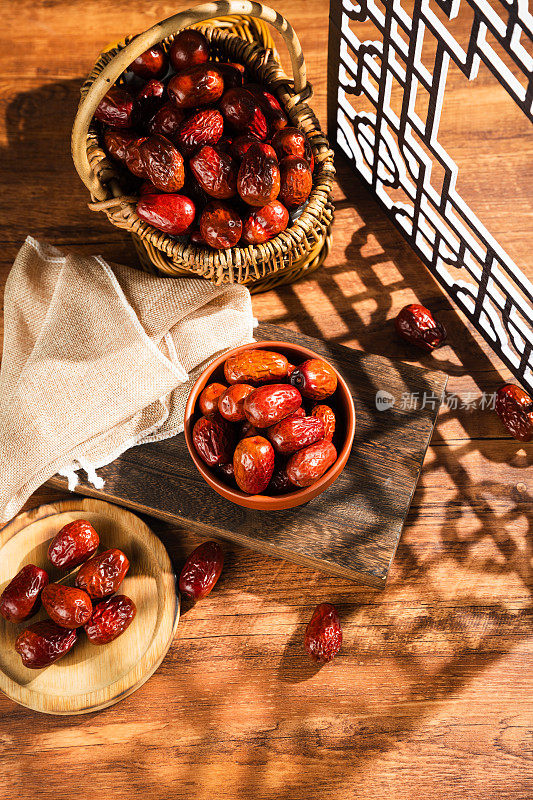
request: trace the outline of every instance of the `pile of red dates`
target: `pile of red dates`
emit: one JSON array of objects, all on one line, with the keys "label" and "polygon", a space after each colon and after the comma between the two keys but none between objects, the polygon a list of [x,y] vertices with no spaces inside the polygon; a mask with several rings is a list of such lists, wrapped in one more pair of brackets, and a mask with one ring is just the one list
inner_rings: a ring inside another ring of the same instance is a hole
[{"label": "pile of red dates", "polygon": [[90,642],[96,645],[106,644],[118,638],[130,625],[136,614],[136,606],[132,599],[123,594],[115,594],[129,569],[129,562],[125,554],[116,548],[97,553],[100,538],[92,525],[84,520],[76,520],[63,527],[52,540],[48,550],[48,558],[54,567],[70,571],[78,567],[73,586],[60,583],[50,583],[47,572],[33,564],[25,565],[5,588],[0,598],[0,613],[8,621],[17,624],[25,621],[37,613],[42,604],[50,619],[33,623],[16,638],[15,647],[26,667],[36,669],[47,667],[68,653],[78,640],[78,629],[83,628]]},{"label": "pile of red dates", "polygon": [[323,402],[335,393],[337,386],[337,373],[326,361],[312,357],[295,367],[282,353],[252,347],[229,356],[223,365],[226,383],[212,382],[205,386],[198,400],[198,406],[202,416],[195,421],[192,434],[193,444],[201,459],[215,471],[221,480],[251,495],[261,493],[279,495],[313,485],[337,460],[337,450],[333,442],[336,431],[336,414],[331,405]]},{"label": "pile of red dates", "polygon": [[167,55],[161,45],[153,46],[132,62],[124,76],[126,82],[111,87],[93,115],[103,129],[102,136],[107,153],[124,168],[125,173],[138,179],[132,189],[140,194],[136,210],[141,218],[156,228],[191,244],[220,249],[264,243],[281,232],[302,213],[312,188],[314,161],[309,141],[303,132],[291,126],[278,100],[265,86],[249,82],[244,65],[213,60],[209,42],[201,32],[189,29],[177,34]]}]

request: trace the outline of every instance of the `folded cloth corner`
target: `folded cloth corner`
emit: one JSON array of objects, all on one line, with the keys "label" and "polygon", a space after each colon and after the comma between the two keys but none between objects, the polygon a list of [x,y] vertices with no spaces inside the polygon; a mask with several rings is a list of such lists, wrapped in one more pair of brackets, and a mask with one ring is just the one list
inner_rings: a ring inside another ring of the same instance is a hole
[{"label": "folded cloth corner", "polygon": [[182,431],[185,406],[190,389],[203,368],[219,354],[253,339],[253,317],[249,290],[236,284],[216,286],[200,278],[159,278],[125,266],[109,264],[100,257],[69,256],[28,236],[15,260],[6,283],[4,302],[4,339],[0,378],[0,521],[5,522],[15,515],[33,492],[56,472],[68,475],[82,466],[94,478],[94,470],[110,462],[132,446],[173,436]]}]

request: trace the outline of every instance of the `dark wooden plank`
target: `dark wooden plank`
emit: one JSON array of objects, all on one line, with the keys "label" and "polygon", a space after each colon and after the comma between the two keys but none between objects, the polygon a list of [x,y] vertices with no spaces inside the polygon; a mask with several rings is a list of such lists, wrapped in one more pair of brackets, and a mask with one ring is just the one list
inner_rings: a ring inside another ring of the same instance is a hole
[{"label": "dark wooden plank", "polygon": [[[399,539],[434,425],[446,379],[442,374],[336,345],[331,345],[276,326],[264,325],[257,330],[256,339],[279,339],[303,344],[329,359],[347,380],[355,400],[357,420],[355,445],[345,470],[332,487],[309,503],[294,509],[265,513],[242,508],[218,496],[202,479],[189,456],[183,436],[133,449],[100,471],[105,480],[105,488],[97,490],[86,482],[80,484],[77,491],[126,505],[172,522],[186,523],[207,534],[219,536],[260,551],[379,587],[384,585]],[[434,397],[433,404],[418,410],[402,409],[401,398],[405,392]],[[395,407],[383,412],[376,408],[377,391],[388,391],[396,400]],[[65,486],[65,479],[58,476],[53,481],[54,486]]]}]

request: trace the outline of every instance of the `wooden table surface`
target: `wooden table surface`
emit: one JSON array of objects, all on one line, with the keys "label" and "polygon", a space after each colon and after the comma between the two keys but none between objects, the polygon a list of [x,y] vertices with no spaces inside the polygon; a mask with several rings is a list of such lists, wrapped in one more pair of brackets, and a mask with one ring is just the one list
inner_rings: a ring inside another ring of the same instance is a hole
[{"label": "wooden table surface", "polygon": [[[209,798],[251,800],[258,798],[405,799],[529,800],[533,795],[532,742],[532,534],[532,451],[507,437],[494,413],[458,405],[442,408],[387,588],[380,592],[228,545],[225,569],[214,593],[195,607],[185,606],[176,639],[160,669],[142,689],[113,708],[83,717],[59,718],[35,714],[0,696],[0,798]],[[28,233],[71,251],[97,254],[128,265],[136,262],[129,237],[86,208],[87,195],[72,167],[68,140],[81,81],[104,45],[187,6],[183,3],[21,1],[4,4],[0,54],[0,100],[2,115],[2,199],[0,277],[3,285],[19,245]],[[449,376],[448,389],[467,403],[510,377],[462,318],[357,180],[344,173],[337,200],[333,250],[324,269],[311,279],[253,298],[257,318],[314,336],[444,370]],[[327,4],[321,0],[278,0],[276,7],[291,20],[301,37],[319,116],[325,122]],[[447,325],[452,345],[423,358],[394,339],[391,320],[403,304],[417,300],[429,305]],[[303,631],[316,602],[335,602],[343,622],[344,646],[337,660],[319,670],[310,665],[302,650]],[[518,168],[502,202],[481,196],[520,252],[522,238],[512,217],[513,197],[519,197],[521,210],[528,188]],[[152,522],[177,567],[199,540],[189,532]],[[486,103],[492,139],[485,139],[485,155],[501,151],[514,132],[498,126],[499,107]],[[64,496],[43,487],[27,506]]]}]

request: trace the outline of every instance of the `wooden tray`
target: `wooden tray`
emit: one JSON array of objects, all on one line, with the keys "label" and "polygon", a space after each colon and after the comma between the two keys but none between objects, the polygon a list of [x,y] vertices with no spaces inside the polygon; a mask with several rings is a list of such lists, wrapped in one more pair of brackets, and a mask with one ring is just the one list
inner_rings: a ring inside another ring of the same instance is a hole
[{"label": "wooden tray", "polygon": [[[98,472],[106,481],[101,491],[82,480],[75,491],[115,502],[198,531],[203,536],[219,536],[260,551],[377,587],[383,587],[395,552],[431,435],[447,379],[442,373],[423,369],[338,345],[328,344],[277,326],[262,325],[254,332],[258,340],[283,340],[304,345],[329,359],[344,376],[353,394],[357,417],[354,446],[345,470],[330,488],[308,504],[287,511],[259,512],[236,506],[218,495],[203,481],[188,453],[183,434],[168,440],[132,449]],[[436,400],[417,410],[402,409],[402,393],[416,393],[422,399],[424,392]],[[395,406],[383,412],[376,408],[377,391],[388,392],[395,400]],[[56,475],[50,483],[66,488],[66,479]]]},{"label": "wooden tray", "polygon": [[32,670],[23,666],[13,646],[17,635],[30,624],[46,617],[44,610],[27,622],[15,625],[0,618],[0,689],[16,702],[35,710],[52,714],[81,714],[107,707],[129,695],[149,678],[161,663],[171,643],[178,623],[180,606],[171,562],[162,543],[138,517],[127,511],[107,503],[88,499],[76,499],[40,507],[21,514],[0,532],[0,592],[25,563],[34,563],[46,569],[51,581],[61,580],[65,573],[53,567],[47,560],[47,550],[50,539],[68,522],[81,518],[91,522],[100,535],[101,548],[118,547],[127,553],[131,567],[119,591],[133,598],[137,607],[137,615],[125,633],[114,642],[104,646],[93,646],[82,632],[72,650],[60,660],[46,669]]}]

